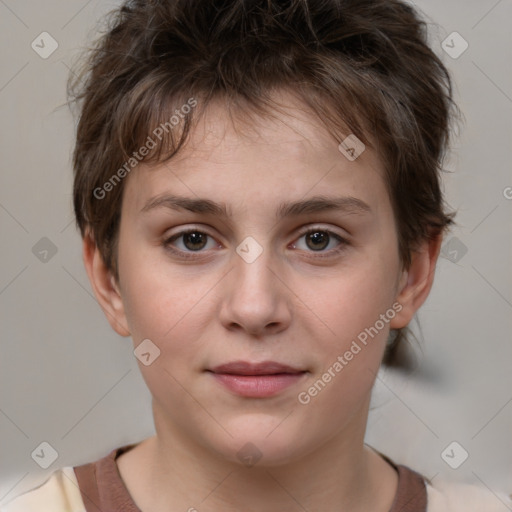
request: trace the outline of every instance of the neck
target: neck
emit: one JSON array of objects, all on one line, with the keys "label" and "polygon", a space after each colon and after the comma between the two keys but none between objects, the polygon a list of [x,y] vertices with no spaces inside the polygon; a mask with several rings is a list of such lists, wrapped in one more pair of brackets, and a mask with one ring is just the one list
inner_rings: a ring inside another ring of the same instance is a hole
[{"label": "neck", "polygon": [[241,510],[278,510],[282,512],[290,512],[300,510],[339,510],[388,512],[396,492],[397,474],[381,457],[364,445],[364,433],[369,404],[365,404],[364,413],[355,418],[333,437],[312,448],[301,456],[294,454],[286,462],[272,465],[257,463],[251,467],[230,461],[200,445],[178,428],[171,428],[153,404],[157,435],[145,441],[145,467],[150,468],[144,494],[140,493],[138,503],[144,510],[161,511],[168,510],[171,503],[173,509],[202,512],[237,512]]}]

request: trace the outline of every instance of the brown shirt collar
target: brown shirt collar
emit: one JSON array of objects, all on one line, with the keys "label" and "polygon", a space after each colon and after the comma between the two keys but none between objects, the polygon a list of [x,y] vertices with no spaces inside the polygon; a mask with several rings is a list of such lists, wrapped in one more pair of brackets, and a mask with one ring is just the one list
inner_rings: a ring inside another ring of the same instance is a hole
[{"label": "brown shirt collar", "polygon": [[[109,454],[95,462],[88,463],[73,468],[77,478],[82,498],[87,512],[141,512],[132,499],[120,475],[115,459],[123,453],[137,445],[131,444],[112,450]],[[425,481],[422,476],[406,466],[394,464],[389,458],[381,454],[398,472],[398,488],[393,502],[389,512],[426,512],[427,500]]]}]

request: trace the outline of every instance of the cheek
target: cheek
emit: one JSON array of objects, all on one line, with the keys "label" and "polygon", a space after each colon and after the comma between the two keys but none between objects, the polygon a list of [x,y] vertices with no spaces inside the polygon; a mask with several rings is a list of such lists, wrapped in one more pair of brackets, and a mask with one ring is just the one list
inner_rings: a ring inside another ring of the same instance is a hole
[{"label": "cheek", "polygon": [[125,312],[135,347],[145,339],[151,340],[161,351],[154,364],[159,371],[154,371],[153,366],[138,365],[149,387],[157,394],[163,385],[169,391],[174,390],[179,395],[183,391],[176,382],[184,383],[189,381],[191,372],[200,371],[204,367],[205,342],[216,318],[215,286],[219,279],[218,274],[211,272],[193,278],[178,268],[155,262],[150,263],[135,255],[125,259],[126,275],[124,293]]},{"label": "cheek", "polygon": [[206,315],[207,302],[199,300],[201,296],[207,293],[208,289],[196,288],[194,294],[188,294],[183,291],[181,282],[171,281],[177,286],[166,286],[166,281],[150,272],[145,273],[140,272],[131,280],[125,303],[135,349],[143,340],[149,339],[159,350],[157,358],[147,366],[141,362],[138,363],[141,374],[153,396],[161,403],[167,403],[169,407],[175,409],[186,405],[186,395],[183,391],[183,385],[188,385],[191,373],[199,369],[201,362],[201,338],[202,326],[201,317]]},{"label": "cheek", "polygon": [[[366,265],[355,266],[342,271],[332,278],[316,282],[314,288],[305,286],[298,294],[306,305],[317,315],[319,328],[331,333],[331,338],[345,340],[354,339],[365,329],[374,325],[379,319],[381,314],[385,314],[392,306],[394,295],[394,275],[386,268],[393,268],[392,265],[379,265],[374,262]],[[379,330],[384,330],[390,328],[387,322],[384,329],[379,322]]]},{"label": "cheek", "polygon": [[166,347],[181,342],[193,347],[194,332],[200,329],[200,318],[207,313],[208,303],[205,299],[211,286],[203,282],[196,282],[191,291],[186,288],[186,282],[178,277],[167,280],[160,275],[156,275],[139,273],[130,283],[125,299],[126,313],[134,336],[153,339],[159,346]]},{"label": "cheek", "polygon": [[184,275],[177,270],[172,271],[172,267],[166,260],[163,248],[151,246],[144,238],[142,234],[137,237],[137,233],[125,232],[121,229],[119,248],[119,264],[125,312],[133,332],[140,336],[160,338],[184,315],[186,310],[191,308],[199,292],[196,286],[187,285]]},{"label": "cheek", "polygon": [[380,366],[389,332],[391,321],[395,314],[393,307],[394,294],[393,283],[393,262],[375,259],[360,260],[360,265],[339,273],[336,279],[326,280],[320,289],[316,288],[304,300],[322,321],[314,320],[318,330],[312,329],[311,336],[315,341],[315,349],[318,359],[318,364],[315,373],[301,390],[305,393],[299,403],[309,402],[321,410],[332,410],[333,415],[340,414],[340,422],[347,411],[354,410],[369,394]]},{"label": "cheek", "polygon": [[[318,363],[312,376],[301,388],[297,397],[300,407],[311,413],[308,417],[313,419],[315,428],[326,429],[331,433],[343,426],[368,400],[382,359],[389,330],[389,324],[395,312],[392,306],[393,297],[388,276],[378,272],[368,272],[361,274],[353,273],[350,278],[325,285],[323,299],[316,302],[314,307],[328,329],[322,328],[323,335],[312,333],[315,344],[315,351]],[[324,424],[326,417],[330,418],[331,428]]]}]

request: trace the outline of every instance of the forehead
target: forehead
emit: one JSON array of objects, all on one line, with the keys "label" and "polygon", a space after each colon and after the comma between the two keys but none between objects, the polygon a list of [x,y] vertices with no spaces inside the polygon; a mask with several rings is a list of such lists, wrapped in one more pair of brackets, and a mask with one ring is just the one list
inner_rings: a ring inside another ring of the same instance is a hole
[{"label": "forehead", "polygon": [[129,175],[124,194],[123,205],[139,212],[154,198],[167,192],[187,197],[207,197],[226,203],[244,205],[257,200],[266,205],[282,200],[284,195],[297,200],[306,196],[331,195],[336,192],[360,197],[364,202],[371,202],[376,209],[384,207],[380,203],[387,201],[382,164],[374,150],[367,146],[355,160],[347,157],[347,152],[339,150],[340,141],[352,134],[346,132],[338,140],[329,133],[314,113],[291,96],[280,95],[279,102],[283,110],[270,112],[270,116],[249,115],[243,111],[228,111],[222,102],[211,103],[192,129],[184,147],[168,162],[149,167],[141,164]]}]

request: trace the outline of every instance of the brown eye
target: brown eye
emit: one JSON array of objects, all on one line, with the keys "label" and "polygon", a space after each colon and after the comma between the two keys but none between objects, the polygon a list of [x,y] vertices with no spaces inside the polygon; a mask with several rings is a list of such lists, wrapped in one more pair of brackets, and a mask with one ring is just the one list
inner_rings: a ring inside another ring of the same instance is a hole
[{"label": "brown eye", "polygon": [[299,237],[298,240],[304,239],[305,243],[297,242],[292,245],[296,248],[308,252],[318,253],[317,257],[327,257],[334,256],[343,251],[350,245],[348,241],[343,238],[339,235],[327,229],[315,228],[304,231]]},{"label": "brown eye", "polygon": [[182,235],[183,239],[184,246],[188,249],[194,251],[202,249],[206,244],[207,239],[208,235],[205,234],[198,231],[192,231],[194,232],[189,232]]},{"label": "brown eye", "polygon": [[[181,253],[185,256],[187,253],[200,252],[206,252],[202,250],[215,247],[215,240],[209,235],[196,229],[191,229],[189,230],[182,231],[173,235],[164,241],[163,244],[167,249]],[[207,247],[209,241],[211,247]]]},{"label": "brown eye", "polygon": [[330,239],[329,234],[325,231],[312,231],[306,234],[306,243],[308,247],[315,251],[324,249],[328,246]]}]

